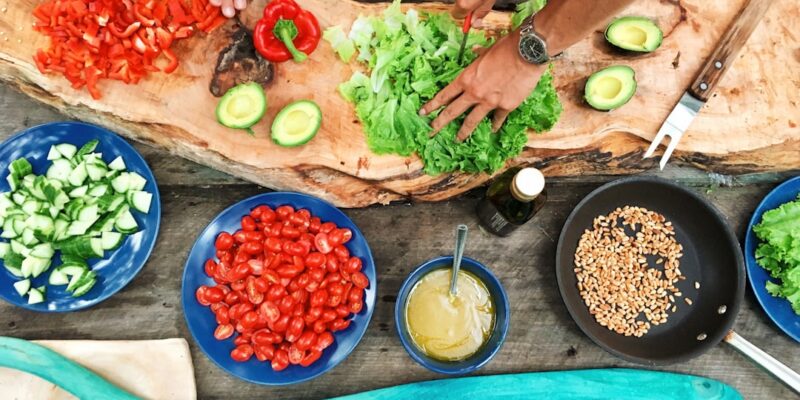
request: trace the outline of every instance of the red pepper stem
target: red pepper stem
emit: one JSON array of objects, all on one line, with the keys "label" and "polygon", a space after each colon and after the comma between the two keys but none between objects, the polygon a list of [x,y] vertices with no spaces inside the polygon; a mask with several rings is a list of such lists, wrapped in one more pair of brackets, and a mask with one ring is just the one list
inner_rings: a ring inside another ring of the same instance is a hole
[{"label": "red pepper stem", "polygon": [[[298,50],[294,44],[293,41],[298,35],[297,29],[294,21],[281,19],[275,26],[274,33],[284,44],[293,57],[294,61],[299,63],[304,61],[307,59],[307,55],[301,51]],[[288,24],[295,28],[293,29],[287,28]]]}]

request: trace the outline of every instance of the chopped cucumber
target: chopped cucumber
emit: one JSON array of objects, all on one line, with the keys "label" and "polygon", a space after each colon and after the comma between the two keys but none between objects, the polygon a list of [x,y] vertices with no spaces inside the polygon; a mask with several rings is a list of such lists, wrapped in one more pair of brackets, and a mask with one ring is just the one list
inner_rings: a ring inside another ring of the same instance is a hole
[{"label": "chopped cucumber", "polygon": [[122,244],[123,240],[123,235],[118,232],[103,232],[101,238],[102,242],[102,246],[104,250],[113,250],[117,248]]},{"label": "chopped cucumber", "polygon": [[77,151],[77,147],[71,144],[67,143],[63,143],[55,146],[57,150],[61,153],[64,158],[68,159],[72,159],[75,155]]},{"label": "chopped cucumber", "polygon": [[104,164],[94,163],[87,164],[86,169],[87,167],[87,172],[90,180],[94,181],[98,181],[104,178],[107,171]]},{"label": "chopped cucumber", "polygon": [[70,277],[83,274],[86,270],[87,272],[89,268],[83,265],[68,264],[64,264],[57,270],[61,273],[68,277]]},{"label": "chopped cucumber", "polygon": [[20,158],[13,161],[9,166],[9,170],[11,174],[19,178],[25,177],[33,172],[32,166],[28,160],[24,158]]},{"label": "chopped cucumber", "polygon": [[0,259],[1,259],[5,258],[6,254],[7,254],[11,251],[10,248],[10,243],[0,242]]},{"label": "chopped cucumber", "polygon": [[126,166],[122,157],[118,155],[112,162],[108,164],[108,167],[112,170],[120,171],[124,171],[126,168]]},{"label": "chopped cucumber", "polygon": [[69,184],[73,186],[79,186],[83,185],[87,178],[88,174],[86,167],[84,163],[80,163],[79,165],[75,167],[69,175],[68,180]]},{"label": "chopped cucumber", "polygon": [[77,154],[78,156],[87,155],[91,153],[95,150],[99,143],[99,140],[95,139],[92,140],[86,143],[78,150]]},{"label": "chopped cucumber", "polygon": [[54,269],[51,273],[48,279],[48,283],[51,285],[65,285],[69,283],[69,277],[60,269]]},{"label": "chopped cucumber", "polygon": [[14,288],[20,296],[25,296],[23,295],[27,294],[31,287],[31,282],[29,279],[25,279],[16,282],[13,284]]},{"label": "chopped cucumber", "polygon": [[152,198],[152,194],[144,191],[137,191],[133,192],[129,192],[129,204],[135,209],[143,213],[148,213],[151,205]]},{"label": "chopped cucumber", "polygon": [[82,296],[92,289],[96,282],[96,277],[92,274],[92,278],[76,288],[75,289],[72,294],[73,297],[78,297]]},{"label": "chopped cucumber", "polygon": [[115,227],[120,233],[129,234],[137,232],[138,228],[138,225],[135,219],[128,209],[120,214],[115,222]]},{"label": "chopped cucumber", "polygon": [[47,160],[51,161],[62,158],[62,155],[58,150],[54,144],[53,146],[51,146],[49,151],[48,153]]},{"label": "chopped cucumber", "polygon": [[142,176],[135,172],[131,172],[128,174],[129,178],[129,190],[139,191],[143,190],[147,183],[146,179],[142,177]]},{"label": "chopped cucumber", "polygon": [[86,196],[88,192],[88,186],[84,185],[85,186],[80,186],[73,189],[69,192],[69,197],[74,198],[80,198]]},{"label": "chopped cucumber", "polygon": [[14,276],[18,278],[22,278],[23,276],[20,268],[11,266],[6,263],[5,266],[6,270]]},{"label": "chopped cucumber", "polygon": [[118,193],[125,193],[129,190],[130,186],[130,180],[129,173],[125,172],[121,172],[116,178],[114,178],[111,182],[113,189]]},{"label": "chopped cucumber", "polygon": [[70,175],[73,169],[71,163],[66,159],[55,159],[52,164],[47,171],[46,176],[49,179],[55,180],[63,182],[67,182]]},{"label": "chopped cucumber", "polygon": [[43,292],[41,292],[37,289],[31,288],[28,292],[28,304],[33,305],[31,304],[36,304],[44,302],[45,297]]}]

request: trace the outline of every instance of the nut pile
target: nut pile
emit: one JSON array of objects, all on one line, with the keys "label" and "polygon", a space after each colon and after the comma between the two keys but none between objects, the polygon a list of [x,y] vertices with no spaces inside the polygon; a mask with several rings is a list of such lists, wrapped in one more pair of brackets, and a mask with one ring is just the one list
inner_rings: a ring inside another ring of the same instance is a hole
[{"label": "nut pile", "polygon": [[[640,207],[625,206],[617,209],[608,215],[595,217],[592,230],[587,229],[581,237],[575,256],[575,272],[581,297],[598,323],[619,334],[630,336],[641,337],[653,326],[666,323],[669,313],[677,311],[676,298],[683,295],[676,286],[677,282],[686,279],[679,270],[683,247],[677,242],[672,224],[662,215]],[[656,264],[664,267],[663,271],[648,265],[647,255],[657,257]],[[633,232],[633,237],[626,233],[626,227]]]}]

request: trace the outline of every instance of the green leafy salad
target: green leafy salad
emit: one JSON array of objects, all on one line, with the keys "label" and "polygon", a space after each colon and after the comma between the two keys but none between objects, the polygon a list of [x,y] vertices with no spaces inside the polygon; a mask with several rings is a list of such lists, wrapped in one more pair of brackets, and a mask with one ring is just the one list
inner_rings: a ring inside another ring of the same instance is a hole
[{"label": "green leafy salad", "polygon": [[[418,116],[420,108],[457,77],[462,70],[478,56],[470,50],[465,54],[463,64],[459,64],[457,59],[462,37],[461,27],[447,14],[418,13],[414,8],[402,13],[399,0],[395,1],[381,16],[362,16],[353,23],[350,34],[346,37],[340,27],[333,27],[326,34],[326,38],[344,61],[348,62],[354,54],[369,73],[357,72],[339,88],[341,95],[355,105],[358,117],[364,126],[370,150],[378,154],[419,155],[424,163],[426,173],[432,175],[457,171],[473,173],[492,172],[501,168],[508,159],[520,154],[528,140],[527,129],[543,132],[551,129],[560,117],[562,106],[557,96],[550,71],[545,73],[536,88],[518,109],[514,110],[498,133],[494,135],[488,118],[483,120],[469,139],[459,144],[455,138],[464,116],[445,127],[438,135],[430,138],[430,123],[441,110],[426,117]],[[477,45],[488,47],[494,42],[481,31],[474,31],[469,34],[467,49]]]},{"label": "green leafy salad", "polygon": [[775,209],[765,212],[760,223],[752,228],[762,242],[758,247],[755,254],[758,264],[770,273],[773,278],[779,279],[781,283],[766,282],[766,290],[774,296],[787,299],[796,313],[800,316],[800,197],[795,201],[787,203]]}]

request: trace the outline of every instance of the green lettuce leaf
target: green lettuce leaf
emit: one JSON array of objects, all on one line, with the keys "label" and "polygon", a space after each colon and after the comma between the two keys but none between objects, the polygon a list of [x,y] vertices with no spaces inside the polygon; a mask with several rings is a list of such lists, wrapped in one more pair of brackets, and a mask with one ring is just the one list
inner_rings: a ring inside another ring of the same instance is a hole
[{"label": "green lettuce leaf", "polygon": [[[478,56],[469,50],[461,64],[457,61],[462,34],[459,26],[446,14],[419,13],[414,8],[402,13],[399,0],[395,0],[381,17],[360,17],[353,24],[348,36],[358,54],[357,59],[369,73],[356,72],[349,81],[340,85],[339,92],[347,100],[355,105],[357,115],[364,126],[369,147],[377,154],[419,155],[424,163],[426,173],[434,175],[456,171],[475,173],[496,171],[502,167],[508,159],[520,154],[528,140],[528,129],[541,132],[551,129],[560,117],[562,107],[555,92],[551,71],[547,71],[536,88],[517,110],[513,111],[499,133],[492,133],[489,118],[482,121],[471,137],[462,143],[455,142],[456,133],[463,122],[463,116],[447,126],[436,136],[430,137],[430,123],[437,114],[424,117],[418,116],[419,109],[458,76],[463,69]],[[469,33],[467,48],[492,46],[493,40],[479,30]]]},{"label": "green lettuce leaf", "polygon": [[800,196],[798,200],[784,204],[777,208],[764,213],[761,222],[753,227],[753,231],[761,241],[755,253],[756,260],[760,266],[769,272],[770,276],[778,280],[778,282],[767,282],[766,287],[767,291],[774,296],[787,299],[796,313],[800,316]]},{"label": "green lettuce leaf", "polygon": [[520,3],[516,6],[516,10],[512,17],[512,24],[515,29],[519,27],[524,21],[526,19],[534,14],[546,6],[547,0],[527,0]]},{"label": "green lettuce leaf", "polygon": [[343,62],[348,63],[352,58],[356,51],[355,45],[353,41],[347,37],[343,30],[340,26],[334,26],[327,29],[323,34],[323,39],[330,43],[334,50]]}]

